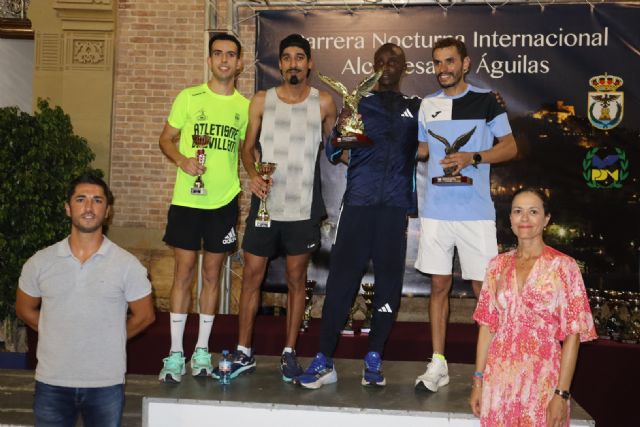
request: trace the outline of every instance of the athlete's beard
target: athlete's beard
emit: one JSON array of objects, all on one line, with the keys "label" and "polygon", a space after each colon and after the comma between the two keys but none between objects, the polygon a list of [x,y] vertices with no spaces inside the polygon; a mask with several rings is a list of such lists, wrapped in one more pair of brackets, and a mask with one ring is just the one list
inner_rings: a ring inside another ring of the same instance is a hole
[{"label": "athlete's beard", "polygon": [[[460,75],[458,75],[455,73],[440,73],[435,77],[437,77],[439,85],[444,89],[448,88],[453,87],[459,83],[461,79],[462,79]],[[453,78],[453,82],[448,84],[444,84],[440,83],[440,77],[443,75],[447,75],[452,77]]]},{"label": "athlete's beard", "polygon": [[[296,85],[300,83],[300,78],[296,75],[298,74],[294,74],[289,77],[288,82],[289,84]],[[294,71],[298,73],[302,72],[301,71],[300,69],[295,68],[291,68],[286,71],[286,72],[290,72]],[[286,73],[283,73],[283,77],[284,77],[286,81]]]}]

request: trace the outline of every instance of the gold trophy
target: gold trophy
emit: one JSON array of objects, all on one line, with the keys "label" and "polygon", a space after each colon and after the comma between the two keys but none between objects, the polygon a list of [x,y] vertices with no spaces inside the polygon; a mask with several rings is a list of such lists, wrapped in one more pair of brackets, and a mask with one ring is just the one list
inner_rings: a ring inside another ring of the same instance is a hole
[{"label": "gold trophy", "polygon": [[365,317],[360,333],[363,335],[368,335],[371,330],[371,325],[373,305],[374,291],[374,283],[362,283],[363,294],[363,298],[366,306]]},{"label": "gold trophy", "polygon": [[[204,166],[206,161],[206,156],[205,147],[209,145],[210,141],[209,135],[193,135],[192,138],[193,144],[196,148],[196,157],[200,165]],[[197,176],[197,177],[192,188],[190,190],[192,195],[205,195],[208,193],[204,187],[204,183],[202,180],[202,174]]]},{"label": "gold trophy", "polygon": [[350,310],[347,319],[343,328],[341,331],[341,335],[346,336],[354,336],[356,332],[353,326],[354,315],[360,310],[360,305],[357,301],[357,294],[355,299],[353,305]]},{"label": "gold trophy", "polygon": [[[444,168],[444,175],[442,176],[432,178],[432,185],[445,186],[472,185],[473,179],[469,177],[461,175],[453,175],[455,167]],[[445,145],[445,154],[450,154],[458,152],[470,139],[477,127],[474,128],[456,138],[452,145],[445,137],[444,137],[435,133],[430,130],[428,132],[431,136]]]},{"label": "gold trophy", "polygon": [[382,70],[378,70],[359,83],[355,89],[350,93],[344,84],[328,76],[318,73],[319,78],[343,97],[343,108],[348,106],[352,114],[345,120],[340,122],[338,126],[338,136],[331,141],[335,147],[348,149],[356,147],[370,146],[374,143],[364,134],[364,124],[358,113],[358,105],[362,97],[369,94],[378,81],[382,74]]},{"label": "gold trophy", "polygon": [[[258,212],[256,218],[255,223],[255,227],[265,228],[269,228],[271,224],[270,216],[268,212],[266,203],[267,195],[261,200]],[[277,164],[269,162],[255,162],[255,167],[257,172],[265,182],[269,180],[270,176],[275,172]]]},{"label": "gold trophy", "polygon": [[305,307],[304,311],[302,324],[300,330],[302,333],[308,330],[312,316],[311,316],[313,292],[316,284],[316,280],[307,280],[305,284]]}]

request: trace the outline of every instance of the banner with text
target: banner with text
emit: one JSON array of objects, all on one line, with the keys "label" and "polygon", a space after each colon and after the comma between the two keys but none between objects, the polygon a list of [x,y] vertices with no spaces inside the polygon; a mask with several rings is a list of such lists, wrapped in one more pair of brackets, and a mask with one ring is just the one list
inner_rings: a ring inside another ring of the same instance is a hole
[{"label": "banner with text", "polygon": [[[300,33],[310,40],[315,70],[332,77],[352,88],[373,70],[373,53],[384,43],[395,43],[404,49],[408,63],[407,75],[402,82],[402,91],[408,95],[424,96],[438,89],[431,58],[431,50],[437,39],[453,35],[466,43],[472,63],[467,82],[499,92],[505,100],[520,153],[517,160],[493,167],[491,187],[497,212],[498,239],[502,251],[514,246],[515,241],[509,226],[508,213],[511,193],[522,184],[544,188],[552,198],[552,220],[545,236],[546,243],[575,257],[581,265],[588,286],[599,288],[638,290],[640,221],[638,169],[640,165],[640,35],[636,28],[640,18],[640,4],[599,4],[594,8],[584,5],[548,5],[544,8],[527,5],[509,5],[495,10],[481,5],[455,6],[446,13],[438,6],[359,10],[264,11],[259,13],[257,36],[257,89],[267,89],[281,83],[278,61],[278,41],[292,33]],[[323,193],[330,215],[323,227],[323,247],[313,258],[308,277],[323,286],[341,198],[344,190],[345,166],[334,166],[322,158]],[[418,221],[413,219],[410,224],[404,288],[404,294],[424,294],[429,292],[429,278],[413,269],[417,249]],[[271,264],[267,283],[284,285],[284,265],[277,260]],[[454,272],[456,292],[468,292],[469,287],[460,281],[458,272]],[[314,86],[334,93],[314,76],[311,81]],[[419,192],[425,166],[420,164],[418,180]],[[372,269],[362,281],[373,281]]]}]

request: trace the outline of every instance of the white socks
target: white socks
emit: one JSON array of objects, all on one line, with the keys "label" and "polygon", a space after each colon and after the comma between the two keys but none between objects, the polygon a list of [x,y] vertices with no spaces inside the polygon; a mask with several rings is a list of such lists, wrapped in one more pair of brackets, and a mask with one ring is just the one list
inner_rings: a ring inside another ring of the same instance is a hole
[{"label": "white socks", "polygon": [[195,348],[204,348],[208,350],[208,344],[213,323],[215,315],[199,314],[199,327],[198,338]]},{"label": "white socks", "polygon": [[183,336],[186,324],[187,314],[179,313],[170,313],[170,324],[171,346],[170,352],[180,352],[184,354],[183,347]]},{"label": "white socks", "polygon": [[246,356],[250,357],[251,355],[252,350],[253,349],[249,348],[239,345],[237,345],[237,350],[243,352]]}]

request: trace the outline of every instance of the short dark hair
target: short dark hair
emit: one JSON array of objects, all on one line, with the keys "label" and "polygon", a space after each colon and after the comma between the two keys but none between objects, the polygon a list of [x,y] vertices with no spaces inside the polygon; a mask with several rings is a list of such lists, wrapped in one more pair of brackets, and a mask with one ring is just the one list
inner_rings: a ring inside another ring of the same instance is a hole
[{"label": "short dark hair", "polygon": [[83,184],[91,184],[99,186],[102,188],[107,200],[107,205],[109,206],[113,205],[114,201],[114,197],[111,191],[105,181],[94,173],[89,172],[85,172],[72,180],[69,184],[67,190],[67,202],[71,202],[71,198],[75,192],[77,186]]},{"label": "short dark hair", "polygon": [[386,43],[382,45],[375,51],[374,56],[374,58],[378,56],[382,52],[398,50],[403,57],[405,57],[405,53],[403,49],[399,46],[397,44],[391,43]]},{"label": "short dark hair", "polygon": [[468,56],[466,46],[462,41],[454,37],[445,37],[447,38],[440,39],[436,42],[433,48],[433,51],[444,48],[451,47],[456,47],[456,49],[460,55],[462,60],[463,59]]},{"label": "short dark hair", "polygon": [[512,202],[519,195],[523,193],[531,193],[537,196],[541,200],[543,207],[543,212],[545,216],[550,215],[550,201],[547,195],[542,189],[530,186],[525,186],[515,191],[512,197]]},{"label": "short dark hair", "polygon": [[290,35],[281,40],[279,47],[279,59],[282,55],[284,50],[288,47],[294,46],[300,48],[306,53],[307,59],[311,59],[311,49],[309,41],[299,34],[290,34]]},{"label": "short dark hair", "polygon": [[242,51],[240,42],[234,35],[222,32],[218,33],[214,33],[212,37],[210,38],[209,43],[209,56],[213,55],[212,54],[212,47],[214,42],[220,40],[224,40],[234,42],[237,48],[237,53],[238,57],[241,56]]}]

